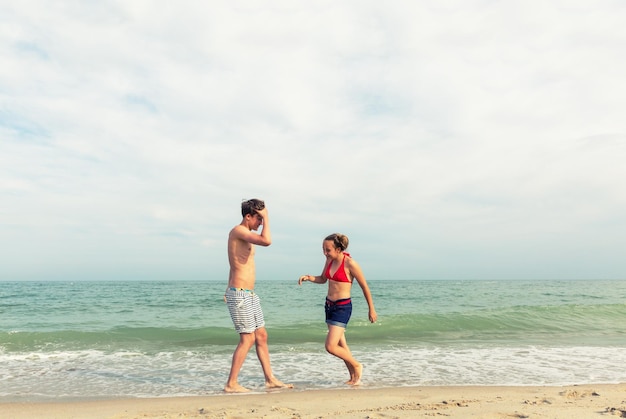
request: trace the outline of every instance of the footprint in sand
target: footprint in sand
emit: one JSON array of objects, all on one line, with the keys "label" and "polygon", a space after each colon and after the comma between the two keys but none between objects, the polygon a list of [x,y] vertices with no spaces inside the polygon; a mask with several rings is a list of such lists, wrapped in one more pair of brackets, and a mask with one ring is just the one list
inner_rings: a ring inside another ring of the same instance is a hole
[{"label": "footprint in sand", "polygon": [[293,418],[298,418],[302,416],[298,413],[296,409],[289,408],[287,407],[283,407],[273,406],[271,409],[272,412],[275,412],[288,415],[292,415]]},{"label": "footprint in sand", "polygon": [[591,396],[598,396],[600,395],[596,392],[592,390],[579,391],[575,390],[566,390],[559,393],[559,395],[560,395],[570,399],[579,399]]},{"label": "footprint in sand", "polygon": [[605,409],[605,413],[624,418],[626,418],[626,408],[617,408],[611,407],[613,408],[607,408]]}]

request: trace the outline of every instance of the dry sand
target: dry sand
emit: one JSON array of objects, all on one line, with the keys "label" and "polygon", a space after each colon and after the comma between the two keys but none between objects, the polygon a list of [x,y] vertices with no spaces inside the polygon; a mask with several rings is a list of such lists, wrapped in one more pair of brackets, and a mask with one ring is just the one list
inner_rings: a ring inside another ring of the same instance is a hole
[{"label": "dry sand", "polygon": [[610,418],[626,417],[626,384],[606,384],[554,387],[535,386],[523,387],[500,387],[478,386],[385,388],[381,389],[353,388],[343,390],[283,390],[261,394],[248,394],[146,399],[125,399],[75,402],[17,403],[0,403],[0,418],[227,418],[434,418],[565,418],[569,419]]}]

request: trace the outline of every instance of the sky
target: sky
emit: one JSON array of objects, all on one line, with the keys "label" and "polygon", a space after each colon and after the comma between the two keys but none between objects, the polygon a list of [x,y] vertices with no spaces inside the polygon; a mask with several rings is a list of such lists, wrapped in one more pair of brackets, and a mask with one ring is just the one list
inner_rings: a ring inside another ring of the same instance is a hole
[{"label": "sky", "polygon": [[322,240],[337,231],[350,237],[350,251],[368,280],[441,279],[626,279],[626,3],[620,0],[506,1],[251,1],[24,1],[0,3],[0,280],[228,280],[226,242],[229,230],[241,222],[240,206],[243,199],[258,198],[267,201],[273,244],[256,250],[257,280],[296,280],[301,274],[320,274],[323,268]]}]

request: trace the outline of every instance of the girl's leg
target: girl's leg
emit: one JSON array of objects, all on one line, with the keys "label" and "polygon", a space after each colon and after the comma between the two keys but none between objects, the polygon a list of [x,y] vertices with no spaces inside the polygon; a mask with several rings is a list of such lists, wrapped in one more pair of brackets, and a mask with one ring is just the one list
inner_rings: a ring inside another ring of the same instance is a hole
[{"label": "girl's leg", "polygon": [[328,325],[328,333],[325,345],[326,350],[333,355],[343,360],[350,372],[351,377],[350,384],[355,385],[359,385],[362,372],[362,365],[353,357],[345,339],[345,329],[341,327],[332,325]]},{"label": "girl's leg", "polygon": [[[344,361],[345,364],[349,372],[350,378],[346,383],[351,385],[354,384],[355,380],[355,371],[351,364],[350,364],[346,361]],[[349,348],[345,337],[345,333],[344,333],[341,338],[339,344],[339,345],[344,347],[346,349],[351,353]]]}]

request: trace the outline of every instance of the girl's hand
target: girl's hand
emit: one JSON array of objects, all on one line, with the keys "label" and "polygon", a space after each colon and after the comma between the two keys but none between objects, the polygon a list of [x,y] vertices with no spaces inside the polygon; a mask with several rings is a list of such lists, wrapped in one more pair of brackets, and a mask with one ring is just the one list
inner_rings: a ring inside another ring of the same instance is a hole
[{"label": "girl's hand", "polygon": [[369,310],[369,319],[371,323],[375,323],[377,320],[377,314],[375,310],[374,309],[370,309],[372,310]]},{"label": "girl's hand", "polygon": [[301,284],[306,281],[312,282],[311,279],[311,275],[304,275],[299,278],[298,285],[302,285]]}]

